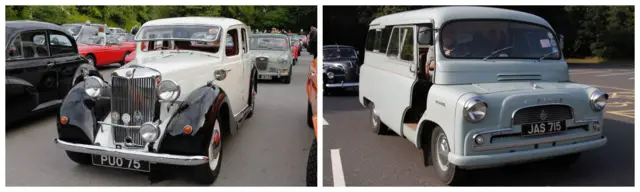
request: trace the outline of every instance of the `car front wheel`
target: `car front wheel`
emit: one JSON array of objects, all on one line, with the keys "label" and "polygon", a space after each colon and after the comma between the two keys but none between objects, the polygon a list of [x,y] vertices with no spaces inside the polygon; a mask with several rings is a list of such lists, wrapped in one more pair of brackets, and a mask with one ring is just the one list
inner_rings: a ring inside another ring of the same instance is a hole
[{"label": "car front wheel", "polygon": [[[198,183],[210,185],[213,184],[220,172],[222,155],[223,155],[223,149],[222,142],[223,134],[221,124],[221,117],[218,113],[214,121],[213,126],[212,135],[205,155],[209,157],[209,162],[205,164],[196,166],[194,173],[194,178]],[[205,122],[205,126],[209,123]]]}]

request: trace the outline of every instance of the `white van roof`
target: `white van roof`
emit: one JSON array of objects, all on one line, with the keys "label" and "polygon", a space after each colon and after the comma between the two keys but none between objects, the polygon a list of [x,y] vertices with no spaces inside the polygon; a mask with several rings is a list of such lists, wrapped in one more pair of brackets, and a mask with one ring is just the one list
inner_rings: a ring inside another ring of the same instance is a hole
[{"label": "white van roof", "polygon": [[452,6],[448,7],[444,7],[428,8],[410,11],[401,12],[383,16],[375,19],[371,22],[370,26],[374,26],[379,25],[383,26],[394,25],[413,24],[424,23],[431,23],[431,19],[433,19],[434,25],[437,29],[444,23],[452,20],[465,19],[504,19],[520,21],[538,24],[551,28],[550,24],[541,17],[531,14],[518,11],[497,8],[485,7],[459,6]]}]

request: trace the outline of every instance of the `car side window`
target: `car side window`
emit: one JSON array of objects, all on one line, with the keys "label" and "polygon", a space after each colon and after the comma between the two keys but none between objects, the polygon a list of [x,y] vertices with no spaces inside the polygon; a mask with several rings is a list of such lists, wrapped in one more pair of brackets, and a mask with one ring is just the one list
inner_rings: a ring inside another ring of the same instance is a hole
[{"label": "car side window", "polygon": [[242,32],[241,36],[243,44],[243,51],[244,53],[248,53],[248,49],[247,40],[246,35],[247,37],[246,29],[244,28],[242,28]]},{"label": "car side window", "polygon": [[394,28],[392,32],[387,51],[387,57],[396,58],[398,57],[401,40],[400,37],[400,32],[399,28]]},{"label": "car side window", "polygon": [[402,27],[401,32],[402,38],[401,36],[402,43],[401,54],[400,58],[403,60],[408,61],[413,61],[414,57],[414,37],[413,28],[403,28]]},{"label": "car side window", "polygon": [[49,57],[49,48],[46,42],[46,32],[38,30],[39,31],[31,31],[23,32],[15,37],[7,51],[7,60],[12,60],[27,59],[36,58]]},{"label": "car side window", "polygon": [[374,29],[372,29],[368,32],[365,46],[365,50],[368,51],[372,51],[374,50],[375,40],[375,36],[376,30]]},{"label": "car side window", "polygon": [[234,56],[239,54],[238,41],[238,30],[236,29],[232,29],[227,32],[225,46],[226,47],[225,52],[226,56],[231,57],[229,56]]},{"label": "car side window", "polygon": [[60,55],[75,54],[76,50],[71,40],[65,35],[60,32],[54,31],[49,31],[49,36],[51,53],[53,56]]}]

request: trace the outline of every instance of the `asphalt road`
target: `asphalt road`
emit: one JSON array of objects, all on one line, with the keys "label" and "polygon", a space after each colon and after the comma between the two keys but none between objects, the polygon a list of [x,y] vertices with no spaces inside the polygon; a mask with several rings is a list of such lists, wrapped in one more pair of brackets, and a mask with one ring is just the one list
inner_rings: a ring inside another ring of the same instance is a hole
[{"label": "asphalt road", "polygon": [[[306,124],[307,101],[305,87],[308,69],[313,57],[304,51],[294,67],[291,84],[268,82],[259,84],[254,116],[246,122],[236,135],[226,141],[221,172],[214,186],[306,186],[305,176],[308,151],[314,136],[312,131]],[[6,186],[145,186],[151,184],[145,175],[136,172],[93,166],[79,165],[68,159],[64,151],[55,147],[52,140],[57,137],[55,122],[55,111],[49,111],[36,116],[21,124],[7,128],[6,137]],[[156,183],[152,185],[166,186],[171,185],[195,185],[186,177]],[[110,72],[117,68],[109,66],[100,69],[107,79]]]},{"label": "asphalt road", "polygon": [[[561,172],[544,167],[544,162],[536,162],[499,168],[477,170],[471,173],[469,185],[486,186],[634,186],[634,67],[627,65],[570,65],[571,81],[597,86],[611,95],[605,114],[604,135],[609,138],[606,146],[583,153],[579,161],[567,171]],[[323,186],[332,186],[344,184],[348,186],[439,186],[444,185],[438,179],[432,167],[424,167],[422,157],[422,152],[407,140],[394,134],[382,136],[376,135],[370,131],[368,111],[358,103],[357,90],[334,96],[325,96],[323,102],[324,107],[323,150]]]}]

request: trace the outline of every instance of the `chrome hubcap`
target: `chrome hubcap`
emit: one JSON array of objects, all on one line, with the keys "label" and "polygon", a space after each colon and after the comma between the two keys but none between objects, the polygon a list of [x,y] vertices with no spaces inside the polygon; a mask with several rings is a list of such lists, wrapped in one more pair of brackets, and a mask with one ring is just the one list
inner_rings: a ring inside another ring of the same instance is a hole
[{"label": "chrome hubcap", "polygon": [[444,133],[440,133],[437,137],[437,142],[435,147],[437,148],[437,157],[438,165],[440,166],[441,170],[445,171],[449,168],[448,155],[448,154],[450,150],[449,148],[447,139]]},{"label": "chrome hubcap", "polygon": [[375,112],[375,108],[371,109],[372,122],[375,130],[376,127],[378,127],[378,124],[379,118],[376,111]]},{"label": "chrome hubcap", "polygon": [[[217,119],[214,125],[214,129],[212,132],[212,136],[210,145],[208,150],[209,154],[208,156],[209,158],[209,162],[210,168],[211,170],[215,170],[217,168],[220,155],[220,151],[222,147],[221,144],[222,144],[220,128],[219,121],[218,123]],[[216,144],[214,140],[216,135],[219,135],[220,139],[219,140],[219,144]]]}]

